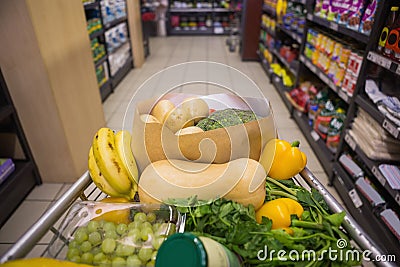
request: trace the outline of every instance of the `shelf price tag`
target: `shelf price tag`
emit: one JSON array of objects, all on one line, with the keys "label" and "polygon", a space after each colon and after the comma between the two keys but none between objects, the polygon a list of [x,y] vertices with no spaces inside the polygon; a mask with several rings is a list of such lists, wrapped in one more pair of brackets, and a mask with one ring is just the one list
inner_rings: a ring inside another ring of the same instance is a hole
[{"label": "shelf price tag", "polygon": [[367,56],[367,59],[371,61],[376,62],[376,58],[374,53],[370,51]]},{"label": "shelf price tag", "polygon": [[313,141],[318,141],[320,139],[320,135],[315,131],[313,129],[310,133],[312,138],[315,140]]},{"label": "shelf price tag", "polygon": [[386,182],[386,181],[385,177],[384,177],[376,166],[373,166],[371,170],[374,175],[382,185],[383,186],[385,186]]},{"label": "shelf price tag", "polygon": [[299,117],[303,117],[302,116],[303,113],[297,110],[296,110],[295,114]]},{"label": "shelf price tag", "polygon": [[379,56],[378,60],[376,61],[379,61],[375,63],[377,63],[383,67],[390,70],[391,66],[391,62],[392,64],[391,60],[386,58],[382,56]]},{"label": "shelf price tag", "polygon": [[400,65],[396,64],[397,65],[396,70],[396,74],[400,75]]},{"label": "shelf price tag", "polygon": [[395,126],[389,121],[386,119],[384,119],[382,126],[385,129],[392,135],[396,138],[398,138],[399,134],[399,129]]},{"label": "shelf price tag", "polygon": [[359,196],[354,187],[353,189],[348,192],[348,194],[353,203],[356,208],[360,208],[363,204],[362,201]]},{"label": "shelf price tag", "polygon": [[344,139],[345,139],[346,142],[350,147],[354,152],[355,150],[357,145],[353,138],[348,134],[346,134]]},{"label": "shelf price tag", "polygon": [[339,26],[338,25],[338,24],[334,22],[330,22],[329,24],[329,28],[335,31],[338,31]]},{"label": "shelf price tag", "polygon": [[307,14],[307,19],[312,21],[313,19],[313,15],[311,14]]}]

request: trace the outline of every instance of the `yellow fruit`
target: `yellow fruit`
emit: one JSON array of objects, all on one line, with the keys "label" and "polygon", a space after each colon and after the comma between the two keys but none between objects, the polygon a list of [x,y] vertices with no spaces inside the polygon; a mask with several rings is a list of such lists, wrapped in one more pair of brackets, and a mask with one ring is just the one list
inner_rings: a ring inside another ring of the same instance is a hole
[{"label": "yellow fruit", "polygon": [[32,258],[28,259],[23,259],[13,260],[0,265],[2,267],[91,267],[91,265],[81,264],[73,263],[75,262],[64,261],[48,258]]},{"label": "yellow fruit", "polygon": [[[128,224],[131,222],[130,217],[130,208],[118,209],[107,212],[103,213],[102,205],[100,204],[98,208],[95,211],[96,214],[102,214],[98,216],[92,219],[92,220],[99,221],[103,220],[109,222],[113,222],[117,224],[124,223],[124,224]],[[99,202],[106,203],[130,203],[128,202],[130,201],[125,198],[120,198],[110,197],[102,200]],[[118,208],[118,204],[114,207]]]}]

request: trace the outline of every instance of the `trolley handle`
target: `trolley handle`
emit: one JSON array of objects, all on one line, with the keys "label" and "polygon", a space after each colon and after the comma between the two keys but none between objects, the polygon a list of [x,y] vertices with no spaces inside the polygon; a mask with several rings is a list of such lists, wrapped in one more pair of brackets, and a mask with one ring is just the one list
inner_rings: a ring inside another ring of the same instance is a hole
[{"label": "trolley handle", "polygon": [[18,240],[0,259],[0,264],[10,260],[21,258],[27,255],[30,251],[40,240],[47,232],[60,218],[91,183],[91,179],[87,170],[66,192],[59,200],[36,221]]}]

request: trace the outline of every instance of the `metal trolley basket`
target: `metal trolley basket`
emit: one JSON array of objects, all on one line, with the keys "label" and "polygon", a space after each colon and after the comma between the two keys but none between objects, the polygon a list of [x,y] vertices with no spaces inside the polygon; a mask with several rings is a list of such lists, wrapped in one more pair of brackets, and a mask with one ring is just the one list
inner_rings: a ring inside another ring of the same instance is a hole
[{"label": "metal trolley basket", "polygon": [[[233,92],[237,96],[258,96],[259,99],[263,98],[263,102],[265,107],[264,113],[272,114],[272,110],[267,100],[258,87],[249,77],[237,70],[224,64],[215,62],[196,61],[176,65],[159,72],[151,77],[136,90],[126,114],[134,114],[134,110],[129,110],[130,107],[135,108],[135,101],[146,100],[155,95],[157,88],[170,93],[174,90],[183,91],[183,86],[188,85],[189,93],[192,85],[196,88],[196,94],[199,94],[200,89],[204,89],[207,95],[219,93],[223,90]],[[0,263],[13,259],[22,258],[26,256],[42,238],[46,234],[50,231],[55,234],[53,241],[59,237],[62,230],[58,222],[75,202],[80,200],[95,200],[107,197],[92,182],[89,172],[85,172],[69,189],[66,193],[45,212],[31,227],[5,254],[1,256]],[[385,250],[377,246],[373,240],[366,234],[360,226],[350,215],[346,215],[343,223],[343,227],[354,242],[363,250],[369,250],[371,258],[385,255]],[[341,212],[345,210],[306,167],[295,179],[300,185],[308,189],[315,188],[318,192],[322,194],[332,212]],[[395,263],[387,262],[376,262],[381,266],[396,266]],[[221,103],[225,105],[226,97],[218,102],[216,97],[213,103]],[[249,105],[259,103],[253,100],[248,102]],[[133,118],[129,118],[125,121],[133,122]],[[48,256],[46,250],[42,256]],[[132,129],[131,125],[125,129]]]},{"label": "metal trolley basket", "polygon": [[[13,259],[22,258],[28,254],[44,235],[50,231],[55,234],[53,239],[58,237],[59,231],[55,226],[56,222],[62,217],[74,202],[82,200],[95,200],[104,198],[106,195],[99,190],[92,182],[89,173],[87,172],[80,177],[58,201],[33,224],[29,230],[1,257],[0,262],[3,263]],[[373,258],[386,253],[379,247],[378,247],[351,216],[347,214],[343,223],[343,226],[355,243],[363,250],[369,250],[371,253],[370,257]],[[332,212],[342,212],[344,209],[338,202],[326,189],[312,173],[306,167],[298,176],[294,177],[295,181],[306,188],[315,188],[318,192],[322,194]],[[396,266],[394,262],[375,262],[380,266]],[[47,250],[45,250],[42,256],[47,256]]]}]

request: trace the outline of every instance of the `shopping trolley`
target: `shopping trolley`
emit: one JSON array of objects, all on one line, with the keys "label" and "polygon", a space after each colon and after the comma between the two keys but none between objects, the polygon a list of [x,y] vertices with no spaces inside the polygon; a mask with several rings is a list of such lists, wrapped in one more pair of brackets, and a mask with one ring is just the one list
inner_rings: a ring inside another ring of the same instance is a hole
[{"label": "shopping trolley", "polygon": [[[59,230],[55,226],[56,222],[63,216],[73,203],[82,200],[97,200],[106,197],[92,182],[89,173],[85,172],[54,205],[40,217],[34,225],[22,235],[19,239],[0,259],[0,263],[26,256],[39,241],[42,237],[50,231],[54,233],[56,238],[59,234]],[[344,228],[355,243],[363,250],[369,250],[372,258],[386,253],[379,247],[378,247],[351,216],[347,214],[343,223]],[[332,212],[341,212],[345,210],[339,203],[326,189],[312,173],[311,171],[306,168],[300,174],[293,178],[297,183],[308,189],[315,188],[324,198]],[[375,262],[380,266],[396,266],[394,262]],[[46,256],[48,251],[44,251],[42,256]]]}]

